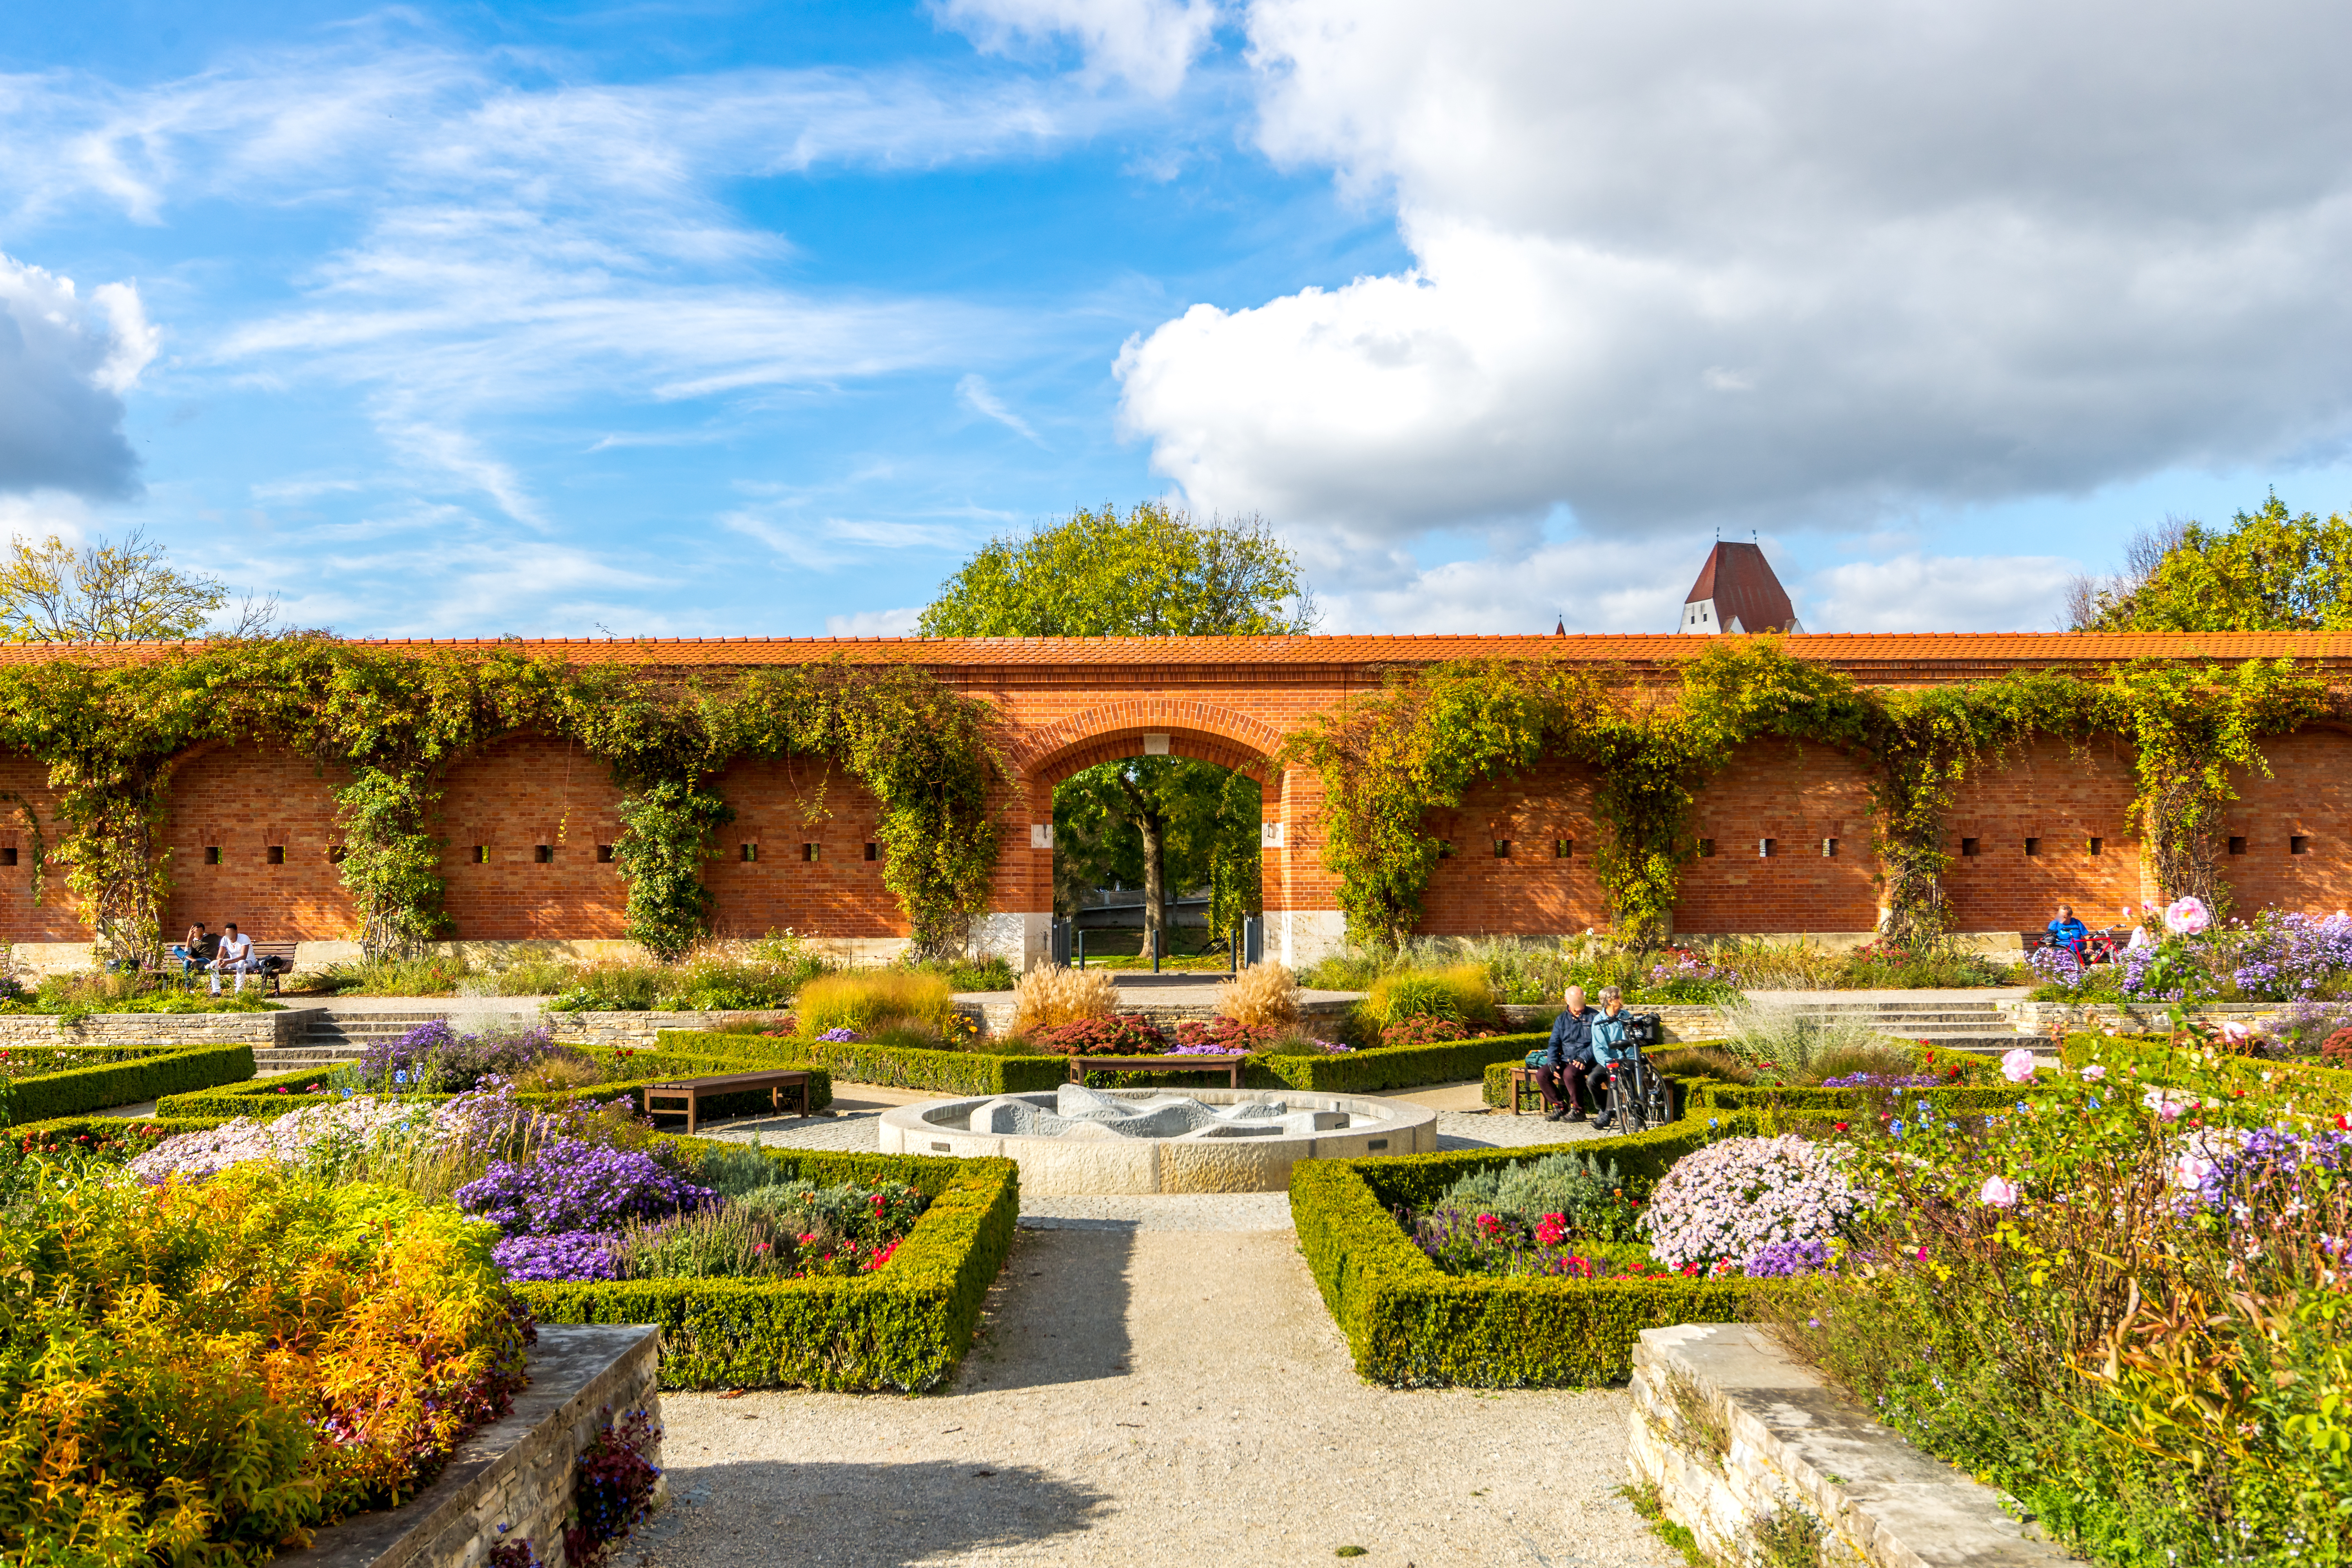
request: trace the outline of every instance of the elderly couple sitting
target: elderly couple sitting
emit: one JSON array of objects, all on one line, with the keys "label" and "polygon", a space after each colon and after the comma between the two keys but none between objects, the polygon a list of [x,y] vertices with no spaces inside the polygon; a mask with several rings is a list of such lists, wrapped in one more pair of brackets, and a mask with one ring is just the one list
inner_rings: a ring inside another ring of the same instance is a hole
[{"label": "elderly couple sitting", "polygon": [[[1547,1103],[1548,1121],[1584,1121],[1588,1106],[1599,1109],[1598,1081],[1615,1062],[1631,1057],[1620,988],[1612,985],[1599,991],[1600,1009],[1588,1009],[1583,987],[1570,984],[1564,993],[1565,1010],[1555,1019],[1536,1079]],[[1604,1114],[1594,1123],[1598,1130],[1609,1130],[1612,1121]]]}]

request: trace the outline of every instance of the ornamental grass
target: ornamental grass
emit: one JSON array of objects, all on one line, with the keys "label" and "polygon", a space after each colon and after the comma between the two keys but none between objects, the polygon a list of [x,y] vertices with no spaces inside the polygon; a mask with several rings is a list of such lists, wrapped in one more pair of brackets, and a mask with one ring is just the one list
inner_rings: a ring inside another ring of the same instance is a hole
[{"label": "ornamental grass", "polygon": [[1035,967],[1019,978],[1014,988],[1014,1019],[1012,1032],[1019,1036],[1109,1016],[1117,1011],[1118,1000],[1116,982],[1110,973],[1100,970],[1079,970],[1050,964]]},{"label": "ornamental grass", "polygon": [[846,1028],[860,1036],[871,1035],[887,1025],[903,1021],[924,1025],[936,1034],[944,1030],[955,1016],[952,984],[945,973],[894,968],[855,972],[814,979],[801,989],[796,1010],[803,1027],[813,1034]]},{"label": "ornamental grass", "polygon": [[1287,1029],[1297,1026],[1300,1016],[1299,987],[1297,976],[1287,965],[1266,961],[1244,969],[1217,989],[1212,1004],[1215,1014],[1248,1029]]}]

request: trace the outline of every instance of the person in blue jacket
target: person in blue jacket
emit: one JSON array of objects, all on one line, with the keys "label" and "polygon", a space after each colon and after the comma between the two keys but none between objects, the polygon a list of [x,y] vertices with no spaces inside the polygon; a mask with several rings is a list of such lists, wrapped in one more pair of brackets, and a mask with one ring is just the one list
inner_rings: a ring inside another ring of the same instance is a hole
[{"label": "person in blue jacket", "polygon": [[[1632,1059],[1638,1053],[1628,1041],[1620,987],[1611,985],[1599,992],[1600,1010],[1591,1016],[1590,1035],[1593,1057],[1587,1085],[1598,1103],[1615,1064]],[[1612,1126],[1612,1115],[1605,1108],[1594,1124],[1596,1131],[1608,1131]]]},{"label": "person in blue jacket", "polygon": [[2075,915],[2070,904],[2061,904],[2057,917],[2047,927],[2053,944],[2071,949],[2079,962],[2087,960],[2088,928]]},{"label": "person in blue jacket", "polygon": [[1593,1063],[1591,1026],[1600,1015],[1585,1006],[1585,993],[1580,985],[1570,985],[1564,992],[1565,1009],[1556,1017],[1546,1048],[1544,1064],[1537,1072],[1537,1081],[1548,1105],[1547,1121],[1583,1121],[1592,1097],[1585,1077]]}]

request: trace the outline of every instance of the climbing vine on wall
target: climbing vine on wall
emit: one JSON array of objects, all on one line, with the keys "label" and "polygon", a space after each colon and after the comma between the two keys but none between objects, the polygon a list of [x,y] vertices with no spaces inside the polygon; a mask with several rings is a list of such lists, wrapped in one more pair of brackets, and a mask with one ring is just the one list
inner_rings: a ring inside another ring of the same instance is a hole
[{"label": "climbing vine on wall", "polygon": [[1946,817],[1969,772],[2041,732],[2077,741],[2105,731],[2135,745],[2141,787],[2135,809],[2165,895],[2221,896],[2210,846],[2231,769],[2266,770],[2256,739],[2293,730],[2328,705],[2326,683],[2285,661],[2221,669],[2159,663],[2130,666],[2103,684],[2063,671],[2017,671],[1994,679],[1907,689],[1861,689],[1841,671],[1791,657],[1775,638],[1717,642],[1683,666],[1672,686],[1645,685],[1619,671],[1610,683],[1542,664],[1457,663],[1397,675],[1380,691],[1317,718],[1286,754],[1318,770],[1325,786],[1328,862],[1352,925],[1391,942],[1411,933],[1441,847],[1423,827],[1426,812],[1458,804],[1470,784],[1557,753],[1587,762],[1596,773],[1595,808],[1612,834],[1594,858],[1619,940],[1647,947],[1668,936],[1682,870],[1698,849],[1692,820],[1697,791],[1744,746],[1772,738],[1832,745],[1866,766],[1888,939],[1906,947],[1931,947],[1951,930],[1944,894]]},{"label": "climbing vine on wall", "polygon": [[171,877],[167,852],[155,841],[172,769],[204,741],[285,744],[334,776],[345,848],[341,870],[361,916],[362,945],[373,955],[410,952],[447,929],[435,811],[447,765],[509,735],[534,733],[578,739],[610,765],[625,794],[616,858],[629,884],[629,932],[668,957],[709,930],[710,900],[699,879],[710,833],[733,814],[709,784],[731,755],[799,753],[834,757],[882,804],[886,885],[901,899],[920,945],[937,951],[961,944],[963,918],[983,905],[997,840],[988,795],[1002,764],[983,705],[953,694],[925,671],[829,666],[752,674],[722,687],[664,681],[643,671],[530,658],[519,647],[415,654],[315,637],[194,646],[139,662],[85,663],[69,658],[0,668],[0,747],[31,755],[47,766],[59,858],[108,958],[153,958]]}]

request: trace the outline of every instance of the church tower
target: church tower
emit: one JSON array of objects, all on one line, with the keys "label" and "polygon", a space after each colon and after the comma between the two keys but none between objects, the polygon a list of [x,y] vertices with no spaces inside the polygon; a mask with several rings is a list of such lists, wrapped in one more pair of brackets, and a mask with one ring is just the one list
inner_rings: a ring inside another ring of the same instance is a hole
[{"label": "church tower", "polygon": [[1796,633],[1803,631],[1789,597],[1758,544],[1717,541],[1686,597],[1678,631],[1701,634],[1782,632]]}]

